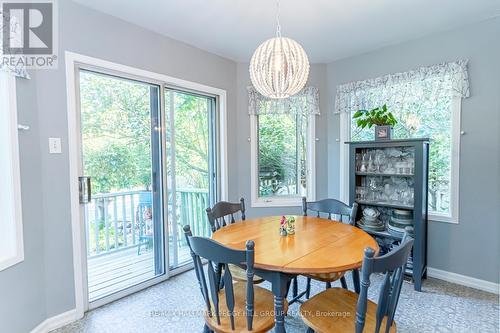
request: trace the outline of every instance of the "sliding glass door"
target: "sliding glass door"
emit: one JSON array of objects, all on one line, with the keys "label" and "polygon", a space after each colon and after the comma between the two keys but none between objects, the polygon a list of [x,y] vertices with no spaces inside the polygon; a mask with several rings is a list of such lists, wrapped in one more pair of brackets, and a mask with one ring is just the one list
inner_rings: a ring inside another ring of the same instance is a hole
[{"label": "sliding glass door", "polygon": [[216,131],[217,127],[216,114],[216,101],[215,97],[172,89],[166,89],[165,94],[166,126],[167,173],[169,236],[169,266],[172,270],[188,263],[191,259],[183,233],[183,226],[189,224],[194,234],[200,236],[210,236],[210,229],[205,211],[207,207],[212,206],[217,199]]},{"label": "sliding glass door", "polygon": [[87,274],[89,303],[100,300],[159,276],[165,274],[163,214],[160,102],[162,86],[84,69],[79,69],[79,81],[81,144],[82,177],[80,187],[86,188],[85,195],[81,195],[87,254]]},{"label": "sliding glass door", "polygon": [[191,258],[183,232],[183,226],[189,224],[195,235],[210,236],[211,232],[206,215],[206,208],[212,206],[218,199],[218,147],[217,97],[198,93],[168,88],[164,84],[138,79],[134,77],[81,65],[77,70],[79,121],[81,134],[80,173],[79,181],[82,224],[85,241],[88,303],[90,309],[165,279],[170,275],[189,267]]}]

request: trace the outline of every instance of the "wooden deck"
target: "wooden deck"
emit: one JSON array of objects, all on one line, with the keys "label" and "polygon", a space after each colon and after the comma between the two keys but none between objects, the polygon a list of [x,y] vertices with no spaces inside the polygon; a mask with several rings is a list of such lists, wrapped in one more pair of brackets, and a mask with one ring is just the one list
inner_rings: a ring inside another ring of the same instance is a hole
[{"label": "wooden deck", "polygon": [[[117,252],[88,259],[88,279],[89,301],[93,301],[148,280],[155,277],[154,260],[153,250],[149,249],[141,249],[141,254],[137,255],[137,248],[135,247],[129,249],[123,250]],[[190,256],[187,246],[178,250],[179,264],[189,262]]]}]

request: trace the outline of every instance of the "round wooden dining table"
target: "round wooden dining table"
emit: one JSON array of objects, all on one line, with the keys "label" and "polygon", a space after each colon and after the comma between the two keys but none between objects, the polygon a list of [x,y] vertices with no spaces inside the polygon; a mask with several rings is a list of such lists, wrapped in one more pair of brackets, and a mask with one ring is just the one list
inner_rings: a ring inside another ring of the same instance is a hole
[{"label": "round wooden dining table", "polygon": [[220,229],[213,233],[212,239],[232,249],[244,250],[246,241],[252,239],[255,243],[255,266],[256,274],[271,283],[275,301],[275,332],[285,332],[284,319],[284,302],[291,279],[297,275],[304,274],[343,272],[361,267],[365,248],[370,247],[378,253],[379,249],[376,241],[368,234],[359,228],[343,223],[322,218],[306,216],[295,216],[295,234],[281,237],[279,230],[281,216],[272,216],[250,219],[237,222]]}]

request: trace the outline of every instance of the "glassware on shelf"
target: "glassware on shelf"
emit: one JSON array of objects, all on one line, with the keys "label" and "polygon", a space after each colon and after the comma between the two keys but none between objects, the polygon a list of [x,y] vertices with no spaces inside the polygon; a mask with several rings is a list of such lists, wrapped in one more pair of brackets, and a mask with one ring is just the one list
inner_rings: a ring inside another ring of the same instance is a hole
[{"label": "glassware on shelf", "polygon": [[369,156],[367,171],[372,173],[377,171],[377,168],[375,164],[371,154]]},{"label": "glassware on shelf", "polygon": [[359,171],[364,173],[367,172],[368,164],[367,158],[367,154],[364,150],[361,156],[360,168]]},{"label": "glassware on shelf", "polygon": [[385,173],[388,174],[392,174],[396,173],[396,168],[394,166],[393,162],[389,160],[389,161],[386,168],[385,169]]},{"label": "glassware on shelf", "polygon": [[395,167],[398,174],[403,174],[405,173],[406,163],[401,158],[401,160],[395,163]]},{"label": "glassware on shelf", "polygon": [[361,170],[362,160],[362,154],[360,153],[356,153],[355,161],[356,165],[356,171],[361,171],[360,168]]}]

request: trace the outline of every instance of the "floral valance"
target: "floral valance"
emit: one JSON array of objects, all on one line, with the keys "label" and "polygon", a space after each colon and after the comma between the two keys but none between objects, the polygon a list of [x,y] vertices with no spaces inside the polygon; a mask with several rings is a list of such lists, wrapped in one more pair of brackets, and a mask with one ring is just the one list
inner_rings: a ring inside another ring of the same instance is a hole
[{"label": "floral valance", "polygon": [[467,98],[470,94],[467,67],[468,60],[461,60],[456,62],[444,63],[432,66],[423,67],[407,72],[391,74],[372,79],[347,83],[337,86],[335,113],[348,112],[352,112],[362,109],[371,109],[386,104],[392,107],[400,107],[407,106],[417,100],[423,101],[428,100],[427,102],[438,101],[440,97],[458,97]]},{"label": "floral valance", "polygon": [[[8,58],[12,57],[19,58],[13,55],[4,55],[2,51],[3,40],[0,40],[0,70],[7,71],[11,73],[16,76],[24,78],[29,78],[29,75],[27,71],[23,62],[13,61],[5,62],[3,58]],[[18,21],[16,16],[11,16],[10,21],[9,19],[11,35],[16,36],[21,35],[16,32],[22,28]],[[2,25],[2,31],[6,31],[6,27],[3,26],[6,21],[3,14],[0,9],[0,22]]]},{"label": "floral valance", "polygon": [[319,103],[319,90],[316,88],[308,85],[295,95],[284,99],[271,99],[260,94],[252,85],[247,88],[249,97],[249,108],[248,110],[250,115],[269,114],[307,114],[318,115],[320,114]]}]

